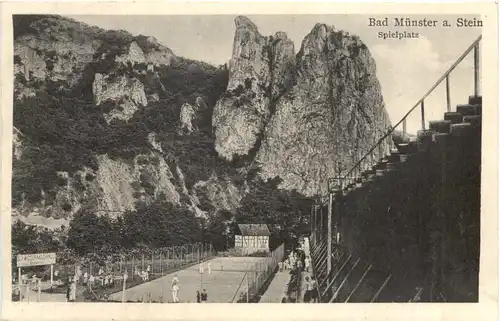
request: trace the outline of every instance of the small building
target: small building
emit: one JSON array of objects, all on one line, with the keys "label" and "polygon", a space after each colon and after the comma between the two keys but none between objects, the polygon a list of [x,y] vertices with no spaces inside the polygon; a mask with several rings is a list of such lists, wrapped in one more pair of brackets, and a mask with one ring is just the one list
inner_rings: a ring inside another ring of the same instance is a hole
[{"label": "small building", "polygon": [[154,64],[152,63],[148,63],[147,66],[147,71],[150,72],[154,72]]},{"label": "small building", "polygon": [[266,224],[237,224],[240,231],[240,235],[235,235],[235,249],[241,249],[243,254],[248,255],[257,252],[263,252],[261,251],[269,252],[269,244],[270,232]]}]

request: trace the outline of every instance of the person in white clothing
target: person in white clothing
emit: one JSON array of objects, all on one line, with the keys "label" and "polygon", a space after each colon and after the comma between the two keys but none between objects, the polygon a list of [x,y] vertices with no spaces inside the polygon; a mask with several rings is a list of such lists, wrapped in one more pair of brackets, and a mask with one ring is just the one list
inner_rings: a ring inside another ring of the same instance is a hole
[{"label": "person in white clothing", "polygon": [[174,303],[178,303],[179,301],[178,297],[179,285],[179,281],[177,275],[175,275],[172,281],[172,291],[173,301]]},{"label": "person in white clothing", "polygon": [[199,269],[199,273],[202,274],[204,273],[204,268],[203,263],[200,263]]},{"label": "person in white clothing", "polygon": [[310,259],[309,257],[306,257],[305,262],[305,268],[307,272],[309,272],[310,262],[311,264]]},{"label": "person in white clothing", "polygon": [[211,261],[209,261],[208,264],[207,269],[208,267],[208,274],[211,274],[211,270],[212,272],[211,267]]}]

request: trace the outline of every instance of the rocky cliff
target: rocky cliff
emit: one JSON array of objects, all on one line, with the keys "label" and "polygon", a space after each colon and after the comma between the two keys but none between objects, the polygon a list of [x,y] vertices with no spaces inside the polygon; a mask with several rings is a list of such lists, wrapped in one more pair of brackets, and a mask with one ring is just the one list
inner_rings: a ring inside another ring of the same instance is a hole
[{"label": "rocky cliff", "polygon": [[353,164],[357,155],[367,150],[389,124],[376,75],[375,64],[366,46],[356,37],[322,24],[316,25],[304,40],[297,55],[292,41],[282,32],[267,36],[260,35],[256,25],[244,17],[237,17],[232,57],[227,68],[179,57],[152,37],[134,36],[124,31],[107,31],[58,16],[19,16],[14,19],[15,42],[14,47],[15,81],[13,163],[13,213],[25,221],[35,217],[37,222],[48,221],[39,217],[50,217],[52,221],[68,220],[81,208],[91,208],[96,212],[117,215],[136,208],[139,202],[148,204],[160,200],[181,206],[200,216],[225,211],[235,211],[255,179],[281,178],[281,187],[287,190],[295,189],[308,196],[324,192],[327,177],[335,175],[338,161],[345,168]]},{"label": "rocky cliff", "polygon": [[107,31],[58,16],[19,16],[14,19],[15,39],[14,45],[15,81],[13,161],[13,216],[24,221],[49,226],[45,217],[64,225],[82,207],[89,207],[100,213],[108,213],[114,216],[135,208],[138,202],[150,202],[161,200],[187,207],[198,216],[207,216],[207,207],[203,202],[211,204],[210,211],[228,210],[233,211],[240,198],[240,188],[235,186],[227,173],[207,170],[204,176],[198,173],[205,164],[190,158],[188,153],[198,150],[201,158],[210,158],[211,149],[200,143],[211,139],[204,132],[211,133],[211,126],[203,120],[227,85],[227,70],[175,56],[172,51],[151,37],[133,36],[123,31]]},{"label": "rocky cliff", "polygon": [[250,157],[259,167],[261,177],[266,179],[278,176],[283,180],[281,187],[288,189],[295,189],[309,196],[326,193],[326,179],[338,174],[339,163],[344,170],[353,165],[359,156],[366,152],[390,125],[376,73],[375,63],[366,45],[357,37],[323,24],[317,24],[304,39],[299,51],[295,56],[293,44],[282,31],[273,36],[263,37],[253,23],[243,16],[235,20],[236,30],[232,57],[229,66],[229,84],[224,97],[218,101],[214,110],[213,121],[216,149],[220,156],[230,160],[240,157]]}]

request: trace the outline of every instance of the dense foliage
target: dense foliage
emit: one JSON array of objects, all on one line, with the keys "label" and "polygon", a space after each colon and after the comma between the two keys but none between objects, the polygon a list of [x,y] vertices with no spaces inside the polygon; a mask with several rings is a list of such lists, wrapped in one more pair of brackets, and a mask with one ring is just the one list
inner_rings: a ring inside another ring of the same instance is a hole
[{"label": "dense foliage", "polygon": [[[211,123],[213,107],[227,87],[228,77],[227,66],[215,67],[202,62],[176,57],[169,66],[155,67],[155,72],[147,71],[145,64],[127,65],[115,63],[116,56],[125,53],[133,40],[146,52],[160,48],[143,36],[135,37],[124,31],[106,31],[67,19],[53,16],[18,16],[13,19],[15,38],[31,35],[37,38],[50,36],[39,32],[45,28],[69,34],[74,41],[95,40],[100,44],[91,63],[76,72],[81,73],[80,81],[72,87],[63,81],[50,78],[28,81],[19,75],[15,78],[16,83],[34,90],[37,95],[14,102],[14,125],[22,134],[22,158],[13,158],[13,208],[24,201],[34,204],[44,199],[46,206],[51,205],[61,187],[67,185],[67,179],[57,173],[63,171],[72,177],[85,167],[95,170],[99,168],[97,155],[106,154],[113,159],[128,161],[138,155],[150,153],[148,135],[154,133],[163,150],[161,155],[172,169],[177,166],[183,171],[186,188],[191,189],[197,181],[207,181],[211,176],[228,178],[239,188],[245,180],[249,182],[248,191],[236,212],[217,211],[203,193],[198,193],[201,208],[209,213],[206,219],[195,218],[194,212],[182,204],[175,205],[159,199],[138,204],[137,209],[117,218],[98,214],[90,201],[73,218],[68,229],[55,232],[29,226],[19,222],[12,227],[12,241],[14,254],[56,250],[67,261],[84,257],[113,255],[120,251],[141,248],[151,249],[195,242],[210,242],[218,251],[232,247],[238,223],[268,223],[273,231],[272,247],[283,241],[292,244],[307,225],[310,202],[294,191],[288,192],[278,188],[279,180],[264,182],[256,179],[255,170],[245,177],[238,170],[238,161],[231,163],[217,157]],[[108,82],[123,76],[139,80],[144,85],[146,97],[157,95],[158,99],[149,99],[146,107],[138,109],[129,121],[115,120],[108,124],[103,115],[118,107],[116,102],[108,101],[96,106],[92,89],[96,73],[104,73]],[[180,121],[181,106],[187,103],[194,107],[196,116],[192,123],[196,129],[191,133],[181,130]],[[37,52],[46,62],[50,73],[54,65],[56,52]],[[139,184],[148,192],[153,188],[143,174]],[[72,187],[83,195],[86,186],[78,184]],[[178,189],[181,183],[176,171],[172,170]],[[91,181],[96,177],[88,173],[85,179]],[[20,57],[16,55],[15,64],[21,64]]]},{"label": "dense foliage", "polygon": [[[21,76],[15,80],[36,89],[36,96],[15,102],[14,115],[14,124],[23,134],[23,156],[20,160],[14,159],[13,194],[13,204],[17,205],[22,199],[23,193],[28,202],[40,201],[44,190],[46,204],[51,204],[60,183],[64,185],[57,176],[56,171],[66,171],[71,175],[84,166],[97,170],[98,166],[96,156],[100,154],[107,154],[113,158],[129,159],[140,153],[149,152],[148,134],[155,132],[165,151],[165,157],[170,165],[178,164],[186,175],[188,188],[198,180],[207,179],[212,173],[206,170],[211,168],[225,174],[231,173],[231,169],[222,161],[217,159],[213,144],[211,117],[214,104],[226,87],[228,74],[224,68],[217,68],[204,63],[177,57],[172,65],[159,68],[157,73],[140,73],[141,66],[133,67],[115,64],[114,57],[125,52],[133,38],[130,34],[120,31],[101,32],[95,36],[104,42],[90,64],[84,69],[80,82],[72,88],[66,88],[64,82],[48,79],[44,82],[27,83]],[[114,102],[106,102],[96,107],[92,91],[92,84],[96,72],[106,73],[112,77],[123,75],[140,80],[145,86],[146,94],[158,94],[160,99],[149,103],[147,107],[138,110],[128,122],[116,120],[108,125],[103,114],[117,107]],[[195,123],[197,131],[191,135],[180,132],[180,108],[185,103],[194,104],[199,96],[203,102],[198,108]]]}]

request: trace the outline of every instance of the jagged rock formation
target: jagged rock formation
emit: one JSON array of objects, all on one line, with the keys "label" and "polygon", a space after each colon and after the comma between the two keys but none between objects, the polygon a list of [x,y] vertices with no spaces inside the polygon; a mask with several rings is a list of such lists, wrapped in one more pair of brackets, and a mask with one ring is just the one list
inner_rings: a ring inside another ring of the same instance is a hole
[{"label": "jagged rock formation", "polygon": [[[282,188],[296,189],[307,195],[323,194],[326,190],[326,178],[338,175],[338,162],[345,169],[350,167],[387,129],[390,124],[376,75],[375,63],[366,46],[357,37],[323,24],[317,24],[303,42],[300,50],[295,58],[292,44],[283,32],[268,38],[260,36],[255,25],[246,18],[238,17],[236,21],[236,35],[230,67],[230,79],[226,96],[218,102],[214,111],[213,122],[216,138],[216,149],[220,156],[231,159],[236,155],[250,155],[255,152],[255,160],[260,166],[260,175],[266,179],[278,176],[283,179]],[[258,86],[245,86],[235,98],[234,90],[249,79]],[[256,96],[253,100],[241,102],[242,99],[248,99],[249,94]]]},{"label": "jagged rock formation", "polygon": [[294,50],[293,42],[287,38],[284,33],[278,33],[273,37],[263,37],[258,31],[256,26],[248,18],[239,16],[235,19],[236,27],[232,57],[229,66],[229,82],[225,96],[216,103],[212,121],[216,137],[215,147],[220,156],[230,160],[236,155],[246,155],[256,144],[271,114],[272,103],[283,90],[291,86],[294,60]]},{"label": "jagged rock formation", "polygon": [[[256,166],[262,179],[281,177],[282,187],[313,196],[326,188],[326,178],[335,175],[337,162],[342,160],[344,168],[353,164],[357,153],[364,152],[387,127],[388,121],[375,72],[375,65],[366,47],[358,38],[319,23],[304,40],[297,56],[292,42],[282,31],[270,36],[262,36],[255,25],[246,17],[237,17],[233,51],[229,67],[217,67],[179,57],[151,37],[133,36],[123,31],[106,31],[57,16],[30,16],[15,22],[15,86],[14,124],[23,134],[15,133],[13,149],[13,212],[25,217],[36,216],[70,219],[74,213],[83,207],[118,215],[137,206],[138,202],[150,203],[160,200],[177,204],[201,216],[223,210],[235,211],[247,190]],[[236,160],[237,170],[227,160]]]},{"label": "jagged rock formation", "polygon": [[193,126],[193,119],[195,116],[195,112],[194,108],[190,104],[186,103],[181,106],[181,112],[180,116],[181,126],[182,129],[186,129],[189,133],[193,131],[194,127]]}]

